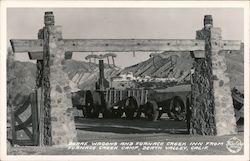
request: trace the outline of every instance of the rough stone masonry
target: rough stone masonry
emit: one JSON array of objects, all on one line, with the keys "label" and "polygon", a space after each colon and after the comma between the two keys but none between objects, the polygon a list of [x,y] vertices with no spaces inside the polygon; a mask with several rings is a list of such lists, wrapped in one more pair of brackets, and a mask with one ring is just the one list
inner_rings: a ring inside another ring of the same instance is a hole
[{"label": "rough stone masonry", "polygon": [[44,40],[43,61],[43,79],[44,109],[45,113],[44,120],[44,134],[45,136],[44,141],[44,145],[67,145],[71,141],[76,140],[76,132],[73,113],[73,108],[71,100],[71,89],[69,86],[69,82],[68,75],[63,70],[65,63],[65,59],[64,42],[62,36],[61,26],[54,26],[54,18],[53,13],[49,12],[45,12],[45,26],[43,29]]},{"label": "rough stone masonry", "polygon": [[192,104],[191,111],[192,113],[191,118],[190,131],[192,134],[209,135],[226,135],[233,134],[237,133],[236,122],[232,98],[231,96],[230,83],[229,77],[227,71],[226,59],[224,54],[225,52],[221,51],[223,48],[223,43],[221,35],[221,29],[213,27],[213,21],[211,15],[206,15],[204,18],[204,29],[197,31],[196,38],[200,40],[205,40],[205,59],[201,58],[196,58],[194,64],[195,73],[192,76],[193,83],[192,84]]}]

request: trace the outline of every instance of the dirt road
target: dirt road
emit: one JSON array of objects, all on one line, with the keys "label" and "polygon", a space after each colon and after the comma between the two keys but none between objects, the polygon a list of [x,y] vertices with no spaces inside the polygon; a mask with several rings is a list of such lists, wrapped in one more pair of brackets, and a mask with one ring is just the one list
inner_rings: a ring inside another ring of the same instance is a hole
[{"label": "dirt road", "polygon": [[[165,116],[160,120],[155,122],[151,122],[144,119],[137,120],[117,119],[88,119],[81,117],[76,117],[75,119],[77,131],[78,132],[77,137],[78,141],[71,143],[71,145],[67,147],[48,147],[44,148],[36,147],[19,147],[9,148],[8,154],[35,154],[44,155],[42,154],[51,155],[100,155],[216,155],[225,155],[227,154],[232,155],[238,155],[243,154],[244,145],[243,144],[243,126],[239,126],[239,132],[237,135],[225,136],[197,136],[189,135],[187,131],[185,122],[169,120]],[[234,137],[235,137],[241,141],[240,151],[235,153],[230,152],[227,147],[227,141]]]}]

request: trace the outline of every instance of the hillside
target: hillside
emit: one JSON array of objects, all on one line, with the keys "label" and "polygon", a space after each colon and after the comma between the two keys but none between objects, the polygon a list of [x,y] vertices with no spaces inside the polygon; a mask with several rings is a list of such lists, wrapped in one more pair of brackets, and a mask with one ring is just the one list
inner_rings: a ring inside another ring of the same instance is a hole
[{"label": "hillside", "polygon": [[[180,55],[180,57],[175,56],[171,56],[167,58],[163,58],[159,56],[152,57],[145,61],[132,66],[128,67],[121,71],[121,75],[129,72],[133,72],[134,76],[137,77],[143,77],[148,76],[158,78],[176,78],[174,79],[180,80],[189,79],[189,72],[192,66],[192,61],[193,61],[189,53],[190,52],[177,52],[175,53]],[[174,54],[174,52],[164,52],[163,55],[172,54]]]},{"label": "hillside", "polygon": [[10,116],[11,108],[9,107],[14,107],[15,111],[21,105],[22,105],[29,96],[32,91],[35,87],[35,81],[36,67],[34,63],[30,63],[26,62],[26,63],[15,61],[8,61],[7,66],[7,108],[7,126],[10,127]]},{"label": "hillside", "polygon": [[[95,88],[95,81],[96,83],[99,77],[99,69],[97,64],[93,64],[93,63],[90,64],[85,62],[73,60],[67,60],[66,63],[66,68],[65,70],[68,74],[69,78],[71,81],[71,85],[74,86],[79,89],[84,90],[94,90]],[[111,68],[107,66],[109,65],[105,65],[105,67],[104,74],[106,79],[108,80],[112,77],[117,75],[117,73],[121,70],[118,68]]]},{"label": "hillside", "polygon": [[228,52],[226,53],[226,57],[228,69],[227,69],[228,71],[231,83],[231,88],[235,88],[234,87],[240,91],[242,93],[244,93],[244,45],[242,42],[241,46],[241,50],[240,51],[236,51]]},{"label": "hillside", "polygon": [[[14,61],[11,66],[8,70],[8,80],[7,82],[11,97],[15,97],[19,92],[22,95],[28,95],[35,87],[36,64],[33,63],[25,62]],[[95,85],[95,83],[97,80],[99,76],[99,72],[98,65],[93,63],[89,65],[89,63],[80,61],[72,60],[67,60],[65,64],[66,67],[65,70],[70,80],[70,84],[75,86],[75,88],[78,88],[83,90],[88,89],[94,89]],[[110,79],[110,77],[115,76],[120,69],[114,68],[109,68],[106,64],[105,66],[105,71],[104,69],[105,77],[106,79]]]},{"label": "hillside", "polygon": [[[24,62],[14,61],[14,57],[12,53],[8,54],[7,69],[7,103],[8,109],[7,107],[8,115],[7,113],[8,120],[7,118],[8,128],[10,125],[10,107],[14,107],[14,109],[18,109],[20,105],[24,103],[35,88],[36,78],[36,64],[28,62]],[[89,63],[73,60],[66,60],[66,66],[65,70],[68,74],[70,81],[70,85],[72,89],[72,92],[80,90],[93,89],[95,88],[95,82],[97,81],[99,72],[98,65],[92,63],[90,68]],[[116,74],[119,69],[108,68],[105,64],[105,77],[109,79],[111,75],[112,76]]]},{"label": "hillside", "polygon": [[25,62],[25,63],[17,61],[14,61],[9,67],[8,65],[7,78],[7,94],[8,102],[10,102],[15,106],[21,104],[22,102],[23,101],[21,96],[28,97],[29,95],[35,87],[35,81],[36,69],[36,65],[33,63]]}]

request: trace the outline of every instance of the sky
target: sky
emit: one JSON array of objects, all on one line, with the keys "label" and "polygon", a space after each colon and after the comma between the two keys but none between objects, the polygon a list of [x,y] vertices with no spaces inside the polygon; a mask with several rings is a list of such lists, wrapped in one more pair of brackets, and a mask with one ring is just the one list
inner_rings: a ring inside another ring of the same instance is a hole
[{"label": "sky", "polygon": [[[43,27],[43,17],[45,11],[53,11],[55,18],[55,25],[62,25],[63,39],[146,39],[195,39],[196,30],[202,29],[204,15],[209,14],[213,15],[213,20],[214,26],[222,28],[222,39],[227,40],[244,40],[244,20],[243,9],[239,8],[133,8],[66,8],[8,8],[7,13],[7,37],[8,41],[11,39],[37,39],[38,30]],[[117,53],[116,64],[123,67],[132,65],[149,58],[149,53],[136,52],[134,57],[130,52],[128,53]],[[84,61],[85,56],[92,53],[73,53],[73,59]],[[16,60],[25,61],[29,61],[27,53],[16,53]],[[103,54],[101,53],[93,53],[96,54]]]}]

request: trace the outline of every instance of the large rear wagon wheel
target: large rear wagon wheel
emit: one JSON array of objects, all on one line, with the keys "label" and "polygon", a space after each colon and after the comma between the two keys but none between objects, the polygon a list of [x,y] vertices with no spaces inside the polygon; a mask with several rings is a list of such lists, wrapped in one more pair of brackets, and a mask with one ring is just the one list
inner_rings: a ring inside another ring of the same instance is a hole
[{"label": "large rear wagon wheel", "polygon": [[124,110],[126,117],[126,118],[131,119],[135,118],[134,117],[135,112],[138,108],[138,107],[137,103],[135,99],[131,97],[129,97],[125,102]]},{"label": "large rear wagon wheel", "polygon": [[154,101],[148,101],[145,106],[145,114],[146,118],[150,121],[155,121],[157,120],[159,116],[159,112],[157,103]]}]

